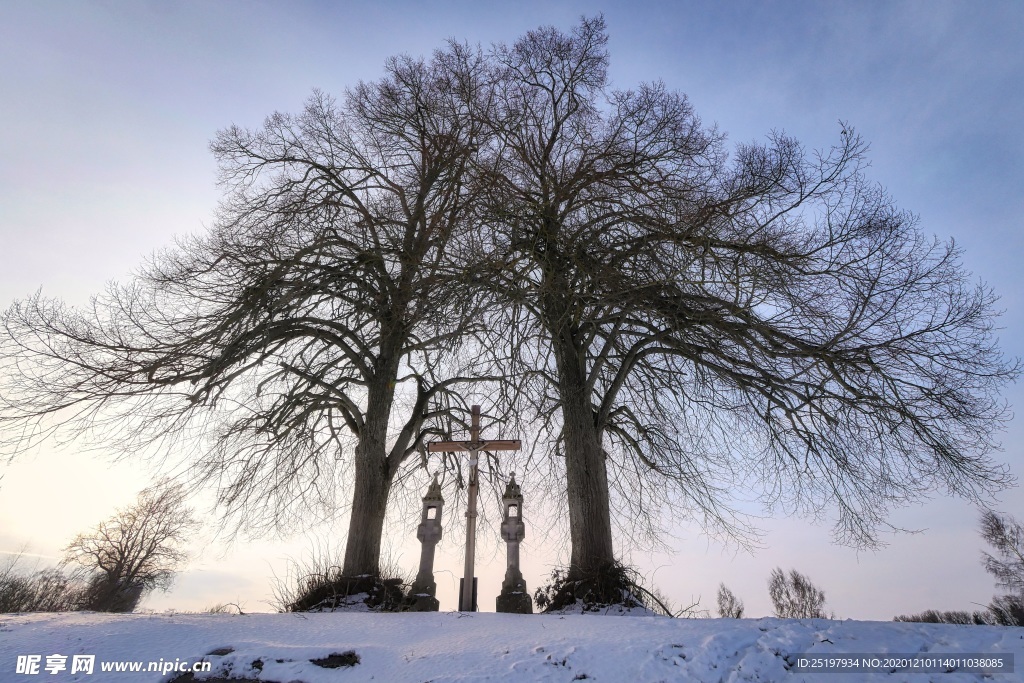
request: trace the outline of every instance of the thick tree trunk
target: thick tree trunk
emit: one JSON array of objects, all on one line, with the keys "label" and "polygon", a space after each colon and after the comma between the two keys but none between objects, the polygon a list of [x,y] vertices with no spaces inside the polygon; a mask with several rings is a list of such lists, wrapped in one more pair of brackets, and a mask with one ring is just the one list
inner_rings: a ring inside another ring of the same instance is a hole
[{"label": "thick tree trunk", "polygon": [[348,577],[364,575],[378,576],[380,572],[380,559],[383,529],[387,503],[392,482],[383,454],[360,457],[358,448],[355,466],[354,493],[343,565],[343,574]]},{"label": "thick tree trunk", "polygon": [[389,467],[387,456],[387,428],[393,403],[398,364],[397,341],[390,344],[383,344],[375,368],[375,379],[368,388],[367,406],[364,423],[355,454],[352,509],[342,570],[345,576],[379,575],[382,538],[388,498],[395,474]]},{"label": "thick tree trunk", "polygon": [[562,407],[571,544],[570,579],[589,574],[614,561],[609,502],[609,491],[605,459],[595,425],[592,405],[586,390],[585,367],[572,339],[567,335],[555,335],[554,346]]}]

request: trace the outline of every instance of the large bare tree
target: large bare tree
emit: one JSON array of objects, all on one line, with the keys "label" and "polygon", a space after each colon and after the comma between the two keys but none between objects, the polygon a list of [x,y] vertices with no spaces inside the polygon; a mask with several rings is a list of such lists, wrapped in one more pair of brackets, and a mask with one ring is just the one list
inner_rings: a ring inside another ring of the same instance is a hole
[{"label": "large bare tree", "polygon": [[214,229],[158,256],[128,285],[113,288],[81,312],[38,297],[15,304],[4,316],[2,414],[9,444],[19,450],[58,427],[73,435],[99,430],[106,446],[133,452],[143,447],[186,448],[198,479],[216,485],[221,505],[249,532],[308,525],[332,506],[339,478],[347,478],[353,495],[343,571],[349,576],[378,574],[387,499],[401,467],[430,433],[444,434],[463,406],[451,391],[464,379],[450,362],[461,340],[471,334],[473,302],[466,298],[463,275],[446,258],[447,245],[465,231],[469,192],[464,180],[481,126],[468,116],[481,72],[480,55],[456,45],[428,60],[392,58],[381,81],[357,85],[340,104],[317,92],[299,115],[274,114],[255,131],[233,126],[220,132],[212,144],[226,192]]},{"label": "large bare tree", "polygon": [[702,125],[686,99],[655,83],[629,91],[608,90],[605,23],[586,18],[569,34],[545,27],[492,52],[492,107],[480,112],[492,136],[477,170],[488,190],[481,211],[480,283],[503,297],[519,328],[520,368],[536,380],[527,396],[549,423],[564,466],[571,542],[570,579],[599,571],[615,561],[610,507],[616,500],[629,515],[655,519],[665,503],[723,532],[743,534],[748,530],[728,505],[731,490],[748,483],[768,502],[814,513],[835,505],[839,540],[855,544],[873,544],[890,505],[918,498],[939,487],[972,499],[1006,485],[1010,476],[989,458],[995,432],[1007,415],[997,391],[1018,372],[1016,364],[1004,361],[993,341],[994,295],[969,281],[954,247],[929,238],[863,174],[865,144],[846,126],[833,149],[809,154],[792,138],[774,133],[765,143],[738,145],[730,161],[721,134]]}]

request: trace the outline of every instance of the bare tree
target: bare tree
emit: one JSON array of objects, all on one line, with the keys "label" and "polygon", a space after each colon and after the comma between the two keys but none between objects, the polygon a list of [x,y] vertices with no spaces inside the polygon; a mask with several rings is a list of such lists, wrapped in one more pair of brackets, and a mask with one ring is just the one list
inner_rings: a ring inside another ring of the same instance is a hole
[{"label": "bare tree", "polygon": [[801,574],[795,570],[791,570],[788,578],[781,568],[776,568],[772,573],[769,580],[769,593],[774,607],[775,615],[780,618],[835,618],[824,611],[825,593],[812,584],[809,578]]},{"label": "bare tree", "polygon": [[996,550],[995,555],[982,551],[985,569],[997,579],[998,586],[1008,592],[994,597],[988,606],[989,622],[1003,625],[1024,625],[1024,526],[1013,517],[1008,515],[1001,515],[991,510],[984,510],[981,519],[982,538]]},{"label": "bare tree", "polygon": [[[665,172],[658,163],[669,164],[680,179],[702,174],[701,163],[711,141],[697,126],[684,99],[654,87],[613,96],[608,117],[599,112],[597,100],[604,95],[607,62],[603,21],[584,21],[570,37],[549,28],[531,32],[512,46],[495,49],[493,106],[481,114],[489,123],[493,141],[481,170],[488,193],[482,216],[486,226],[482,281],[513,305],[509,327],[518,328],[520,371],[540,379],[540,384],[527,382],[518,400],[533,404],[556,435],[555,451],[564,457],[572,551],[570,578],[591,574],[614,563],[606,461],[609,437],[628,414],[616,406],[622,383],[613,379],[623,357],[613,348],[631,311],[599,290],[592,269],[604,258],[592,250],[605,238],[628,250],[632,241],[630,222],[644,218],[643,194],[650,192],[650,201],[662,201],[664,193],[654,180]],[[717,516],[715,500],[694,490],[695,498]],[[645,496],[625,495],[624,500],[641,508],[648,504]]]},{"label": "bare tree", "polygon": [[[334,448],[344,449],[343,433],[354,437],[354,496],[343,570],[347,576],[378,573],[382,530],[389,491],[400,467],[430,434],[442,434],[441,418],[458,417],[459,400],[451,388],[481,377],[460,376],[443,362],[472,330],[474,303],[466,299],[461,266],[452,267],[446,256],[447,245],[467,229],[464,219],[468,199],[464,172],[477,144],[479,125],[466,115],[478,85],[479,57],[457,45],[428,63],[402,58],[388,61],[388,76],[378,84],[362,84],[349,93],[342,113],[322,97],[316,97],[298,121],[274,116],[261,131],[253,134],[232,129],[221,134],[214,146],[228,177],[248,189],[237,203],[245,225],[255,216],[258,226],[282,221],[304,233],[296,246],[295,292],[284,294],[284,300],[298,305],[283,317],[298,329],[287,336],[300,341],[300,354],[285,361],[279,374],[293,383],[274,412],[287,417],[273,436],[275,444],[287,439],[297,414],[316,423],[307,433],[320,432]],[[399,386],[407,389],[405,406],[396,414],[394,404]],[[253,491],[241,481],[236,494],[249,498]],[[256,183],[257,178],[273,173],[268,186]],[[398,432],[388,433],[389,423],[397,418]],[[273,321],[264,319],[260,334]]]},{"label": "bare tree", "polygon": [[469,191],[463,177],[481,126],[467,115],[478,85],[480,56],[455,45],[430,60],[390,59],[383,80],[354,87],[340,104],[317,92],[298,116],[276,113],[255,131],[232,126],[218,134],[212,145],[227,194],[211,234],[187,240],[159,256],[128,286],[114,288],[81,313],[38,297],[17,304],[4,315],[7,381],[0,422],[26,428],[9,432],[15,449],[23,449],[58,425],[75,435],[100,430],[107,446],[133,454],[149,446],[189,448],[197,481],[215,484],[225,511],[251,534],[305,526],[333,511],[339,482],[347,477],[353,497],[343,571],[347,575],[377,575],[386,504],[399,469],[431,434],[446,435],[449,421],[459,422],[464,407],[452,391],[464,378],[448,360],[471,330],[474,302],[463,296],[465,278],[446,259],[446,246],[464,230]]},{"label": "bare tree", "polygon": [[983,551],[983,560],[986,571],[996,577],[999,587],[1024,596],[1024,526],[1011,516],[1000,515],[990,510],[984,510],[981,519],[981,528],[982,538],[996,550],[996,555]]},{"label": "bare tree", "polygon": [[724,583],[720,583],[717,596],[718,613],[721,618],[742,618],[744,609],[743,602],[735,597],[735,595],[726,587]]},{"label": "bare tree", "polygon": [[995,298],[989,289],[969,283],[955,248],[925,237],[910,216],[863,176],[865,143],[846,125],[833,149],[808,154],[797,141],[776,132],[763,144],[739,145],[730,162],[720,133],[703,127],[686,99],[655,84],[624,92],[608,92],[605,27],[600,18],[584,20],[569,34],[545,27],[493,52],[494,105],[481,113],[493,136],[478,168],[488,191],[481,208],[480,283],[503,296],[516,323],[520,370],[535,380],[521,397],[548,423],[565,477],[572,548],[569,572],[575,579],[614,562],[611,505],[621,506],[626,520],[651,520],[666,504],[702,521],[707,529],[742,536],[751,530],[729,508],[729,495],[739,482],[754,487],[766,504],[819,515],[828,505],[838,508],[837,539],[856,545],[873,545],[891,505],[923,496],[938,486],[973,500],[1011,483],[1009,474],[989,458],[995,432],[1008,415],[998,390],[1019,371],[1003,359],[992,337]]},{"label": "bare tree", "polygon": [[121,510],[89,532],[77,536],[65,549],[65,564],[80,566],[89,576],[83,608],[99,611],[131,612],[145,594],[155,589],[166,590],[171,586],[175,574],[188,559],[188,553],[183,549],[200,524],[187,504],[183,487],[164,484],[142,491],[134,505]]}]

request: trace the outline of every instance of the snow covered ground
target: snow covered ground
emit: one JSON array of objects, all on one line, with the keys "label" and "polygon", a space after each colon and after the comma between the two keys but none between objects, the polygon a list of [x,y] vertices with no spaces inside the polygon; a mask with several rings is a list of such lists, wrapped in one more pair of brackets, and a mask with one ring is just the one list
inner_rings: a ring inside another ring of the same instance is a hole
[{"label": "snow covered ground", "polygon": [[[331,683],[358,681],[599,681],[873,681],[1024,681],[1024,628],[850,621],[762,619],[682,619],[581,615],[520,615],[443,612],[411,614],[338,613],[306,614],[148,614],[114,615],[88,613],[0,615],[0,683],[63,681],[147,681],[165,683],[181,676],[180,669],[202,660],[210,663],[210,672],[195,674],[195,680],[235,678],[282,682]],[[906,671],[833,675],[796,672],[800,654],[810,661],[856,652],[883,660],[890,654],[913,654],[923,659],[941,656],[1012,655],[1015,672],[990,675],[979,673],[910,673]],[[111,671],[138,662],[142,672]],[[71,669],[87,665],[92,654],[92,673]],[[145,671],[151,661],[158,665],[154,671]]]}]

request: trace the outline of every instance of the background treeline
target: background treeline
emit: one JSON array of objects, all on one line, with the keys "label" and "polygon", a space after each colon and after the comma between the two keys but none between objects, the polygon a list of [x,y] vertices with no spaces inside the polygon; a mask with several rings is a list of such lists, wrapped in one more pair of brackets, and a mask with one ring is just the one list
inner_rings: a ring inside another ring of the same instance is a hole
[{"label": "background treeline", "polygon": [[[987,510],[981,515],[981,536],[992,548],[995,553],[983,552],[983,563],[986,570],[996,578],[998,587],[1007,592],[993,597],[990,603],[981,610],[967,611],[947,611],[927,610],[919,614],[895,616],[894,621],[937,623],[1016,626],[1024,626],[1024,527],[1012,517]],[[792,569],[788,575],[776,568],[769,579],[769,593],[774,609],[774,616],[781,618],[836,618],[835,614],[824,611],[825,594],[805,576]],[[723,583],[719,587],[717,597],[718,615],[722,618],[741,618],[745,615],[743,602]]]},{"label": "background treeline", "polygon": [[182,487],[162,483],[141,492],[135,504],[117,512],[90,532],[79,534],[64,550],[64,556],[58,566],[27,573],[23,572],[22,555],[11,555],[0,568],[0,612],[47,612],[81,610],[112,612],[132,612],[150,590],[169,590],[176,571],[183,567],[189,556],[183,549],[200,525],[192,510],[185,505],[185,493]]}]

